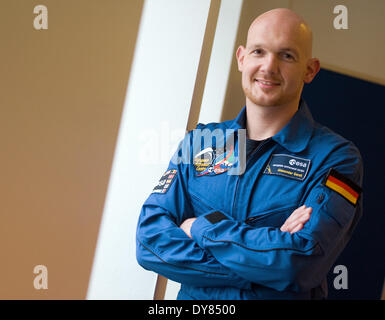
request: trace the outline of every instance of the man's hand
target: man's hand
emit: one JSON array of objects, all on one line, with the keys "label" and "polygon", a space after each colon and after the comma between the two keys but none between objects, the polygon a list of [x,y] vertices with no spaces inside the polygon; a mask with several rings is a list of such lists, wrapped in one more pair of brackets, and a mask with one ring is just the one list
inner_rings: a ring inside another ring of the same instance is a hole
[{"label": "man's hand", "polygon": [[311,211],[312,213],[312,208],[310,207],[306,207],[306,205],[304,205],[293,211],[293,212],[284,223],[281,227],[280,230],[284,232],[289,232],[292,234],[300,230],[304,227],[304,224],[310,219]]},{"label": "man's hand", "polygon": [[186,219],[180,226],[181,229],[185,232],[188,237],[192,238],[191,233],[191,227],[193,223],[197,218],[188,218],[190,219]]},{"label": "man's hand", "polygon": [[[293,211],[293,212],[284,223],[281,227],[280,230],[284,232],[289,232],[292,234],[299,231],[303,228],[305,223],[310,219],[311,211],[312,213],[312,208],[304,205]],[[191,227],[196,218],[189,218],[184,221],[179,227],[185,232],[187,236],[191,238]]]}]

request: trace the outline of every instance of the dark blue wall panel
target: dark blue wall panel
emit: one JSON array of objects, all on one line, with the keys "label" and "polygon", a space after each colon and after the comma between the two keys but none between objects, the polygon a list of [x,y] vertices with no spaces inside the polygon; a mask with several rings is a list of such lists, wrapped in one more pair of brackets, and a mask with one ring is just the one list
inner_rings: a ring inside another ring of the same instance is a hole
[{"label": "dark blue wall panel", "polygon": [[334,290],[333,281],[336,275],[332,273],[333,267],[328,277],[329,299],[380,299],[385,273],[385,101],[385,87],[380,85],[326,70],[321,69],[315,80],[304,88],[303,97],[307,102],[312,112],[314,119],[355,143],[362,155],[364,163],[364,179],[363,186],[364,212],[352,239],[337,261],[335,265],[345,265],[348,270],[348,289]]}]

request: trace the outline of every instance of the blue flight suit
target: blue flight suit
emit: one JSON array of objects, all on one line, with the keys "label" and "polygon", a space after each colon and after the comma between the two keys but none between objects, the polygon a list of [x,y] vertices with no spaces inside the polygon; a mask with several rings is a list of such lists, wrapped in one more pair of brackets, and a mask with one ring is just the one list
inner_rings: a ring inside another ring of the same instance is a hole
[{"label": "blue flight suit", "polygon": [[[142,207],[137,228],[137,261],[143,267],[182,284],[177,299],[302,299],[323,298],[327,296],[326,275],[349,240],[362,212],[362,197],[360,188],[363,176],[363,167],[360,153],[353,143],[314,121],[305,102],[301,100],[298,110],[287,125],[274,136],[263,141],[247,159],[245,170],[238,175],[227,173],[232,164],[228,151],[215,152],[217,142],[213,141],[213,149],[197,150],[194,144],[194,129],[188,133],[174,156],[180,156],[182,150],[188,150],[190,163],[171,161],[168,169]],[[304,204],[313,208],[311,217],[302,230],[292,234],[280,231],[281,226],[294,210]],[[198,124],[197,129],[220,130],[233,130],[244,129],[246,124],[246,110],[245,106],[236,119],[220,123]],[[192,240],[179,227],[184,220],[192,217],[197,217],[191,228]],[[239,139],[236,133],[232,150],[241,150],[238,145]],[[200,151],[207,154],[198,157]]]}]

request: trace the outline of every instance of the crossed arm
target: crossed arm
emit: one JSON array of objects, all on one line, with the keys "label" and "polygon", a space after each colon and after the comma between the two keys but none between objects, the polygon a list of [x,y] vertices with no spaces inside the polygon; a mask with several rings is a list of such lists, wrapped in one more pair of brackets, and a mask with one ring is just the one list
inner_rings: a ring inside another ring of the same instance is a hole
[{"label": "crossed arm", "polygon": [[[292,213],[280,228],[281,232],[288,232],[292,234],[298,231],[302,230],[305,224],[310,218],[311,213],[313,208],[303,205],[292,212]],[[180,227],[186,234],[190,238],[192,238],[191,233],[191,228],[193,224],[197,218],[194,217],[184,220]]]},{"label": "crossed arm", "polygon": [[[201,247],[197,240],[191,238],[191,227],[197,218],[182,217],[174,216],[170,212],[166,214],[162,204],[158,200],[156,207],[149,204],[144,206],[139,223],[137,237],[138,241],[137,250],[137,256],[139,264],[146,269],[154,271],[174,281],[197,286],[210,287],[232,286],[244,289],[249,289],[252,283],[251,279],[247,279],[237,272],[237,267],[233,270],[232,266],[226,266],[219,261],[210,251]],[[288,234],[292,234],[302,229],[305,223],[309,220],[313,208],[304,205],[293,211],[289,217],[281,227],[279,231]],[[180,207],[179,212],[187,212],[190,210],[184,208],[185,201],[176,201]],[[160,196],[156,199],[165,200],[168,206],[171,199],[175,200],[175,197],[164,197]]]},{"label": "crossed arm", "polygon": [[146,269],[154,271],[174,281],[195,286],[210,287],[232,286],[244,289],[248,289],[255,283],[278,290],[304,291],[319,285],[350,237],[353,229],[362,213],[362,204],[361,200],[355,207],[339,194],[323,185],[321,181],[327,173],[328,168],[334,168],[360,185],[362,181],[362,165],[354,153],[348,157],[343,153],[339,158],[336,151],[329,162],[324,164],[324,169],[318,171],[311,184],[306,198],[302,203],[307,204],[289,213],[289,217],[280,228],[266,227],[253,227],[224,215],[220,222],[213,224],[202,215],[195,219],[188,196],[188,188],[186,180],[188,173],[186,166],[170,166],[169,169],[175,169],[177,176],[166,194],[152,194],[143,205],[137,227],[137,259],[140,265]]},{"label": "crossed arm", "polygon": [[[154,271],[174,281],[195,286],[210,287],[230,286],[248,289],[255,283],[278,290],[306,291],[319,285],[344,246],[358,217],[355,213],[361,211],[361,202],[355,208],[337,193],[318,183],[311,190],[305,201],[306,206],[302,206],[293,211],[280,228],[266,227],[253,227],[228,217],[213,225],[203,216],[198,218],[192,217],[190,207],[185,197],[177,197],[172,193],[167,197],[160,195],[152,195],[142,208],[137,231],[137,257],[139,264],[146,269]],[[183,188],[179,179],[174,182],[173,189]],[[320,195],[324,195],[322,202],[318,201]],[[184,213],[178,216],[178,212]]]}]

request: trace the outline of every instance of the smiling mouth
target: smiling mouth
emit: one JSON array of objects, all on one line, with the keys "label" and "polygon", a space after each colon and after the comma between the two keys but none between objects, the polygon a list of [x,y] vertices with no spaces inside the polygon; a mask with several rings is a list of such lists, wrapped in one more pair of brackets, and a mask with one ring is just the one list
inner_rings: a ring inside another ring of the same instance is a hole
[{"label": "smiling mouth", "polygon": [[262,79],[254,79],[254,81],[258,82],[259,85],[264,88],[270,88],[275,87],[280,85],[280,83],[275,81],[271,81]]},{"label": "smiling mouth", "polygon": [[274,81],[262,79],[253,79],[256,81],[265,85],[270,86],[278,86],[281,84],[277,81]]}]

